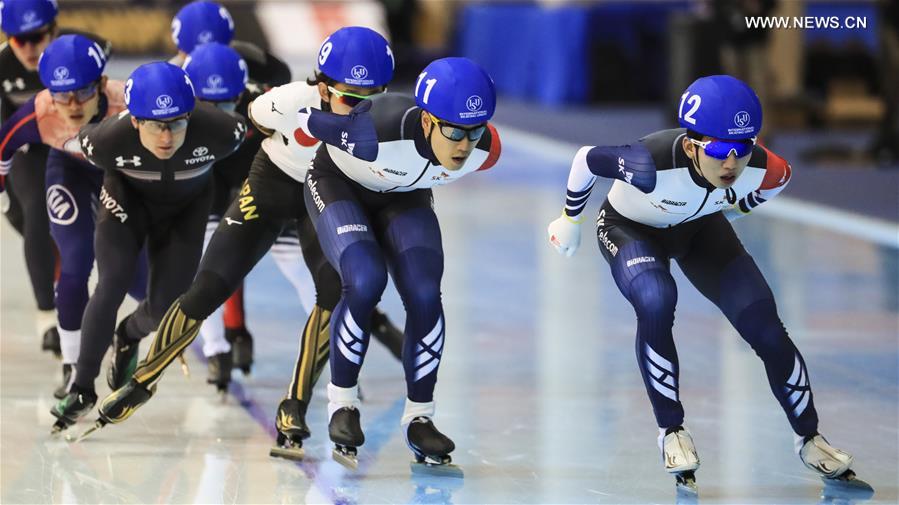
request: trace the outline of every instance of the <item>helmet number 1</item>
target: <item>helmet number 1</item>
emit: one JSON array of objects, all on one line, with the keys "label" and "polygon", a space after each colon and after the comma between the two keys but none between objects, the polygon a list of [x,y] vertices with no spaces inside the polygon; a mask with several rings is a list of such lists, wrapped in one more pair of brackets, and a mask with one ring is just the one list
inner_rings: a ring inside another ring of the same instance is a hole
[{"label": "helmet number 1", "polygon": [[92,57],[95,61],[99,69],[103,67],[103,59],[98,51],[99,46],[95,43],[87,49],[88,55]]},{"label": "helmet number 1", "polygon": [[[433,88],[437,81],[436,77],[425,81],[426,87],[422,99],[423,103],[428,104],[430,94]],[[418,95],[419,88],[422,81],[427,74],[427,72],[423,72],[419,77],[416,87],[415,94]]]},{"label": "helmet number 1", "polygon": [[[697,111],[701,103],[701,96],[696,94],[693,95],[688,98],[689,92],[685,92],[682,96],[679,108],[679,115],[687,122],[693,125],[696,125],[696,120],[693,116]],[[683,110],[685,102],[692,106],[686,114],[683,113]]]}]

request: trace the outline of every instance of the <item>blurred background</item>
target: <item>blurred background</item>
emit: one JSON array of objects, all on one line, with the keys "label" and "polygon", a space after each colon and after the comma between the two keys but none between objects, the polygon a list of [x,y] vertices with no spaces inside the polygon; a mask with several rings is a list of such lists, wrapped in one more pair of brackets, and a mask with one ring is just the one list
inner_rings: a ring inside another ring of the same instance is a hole
[{"label": "blurred background", "polygon": [[[481,64],[494,76],[501,98],[495,122],[570,144],[605,144],[630,142],[654,130],[675,126],[675,108],[683,89],[698,76],[727,72],[748,82],[762,98],[765,114],[763,142],[791,162],[797,174],[786,195],[880,219],[899,222],[899,53],[899,2],[884,0],[686,0],[490,2],[470,0],[371,0],[311,2],[295,0],[223,0],[236,22],[236,39],[255,43],[289,63],[297,80],[311,74],[318,45],[328,33],[343,25],[367,25],[384,34],[393,44],[398,67],[392,90],[408,89],[421,69],[433,58],[449,55],[468,56]],[[116,67],[126,74],[136,65],[151,58],[166,58],[176,52],[169,33],[172,16],[187,0],[60,0],[60,26],[95,32],[113,42]],[[827,27],[799,28],[747,27],[747,17],[805,18],[812,26],[827,19]]]}]

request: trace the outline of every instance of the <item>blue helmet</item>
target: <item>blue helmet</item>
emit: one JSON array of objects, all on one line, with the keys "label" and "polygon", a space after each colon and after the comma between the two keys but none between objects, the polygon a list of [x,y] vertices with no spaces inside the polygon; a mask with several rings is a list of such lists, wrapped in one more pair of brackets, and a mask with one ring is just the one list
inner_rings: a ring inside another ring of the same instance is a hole
[{"label": "blue helmet", "polygon": [[2,0],[0,4],[0,26],[5,33],[11,36],[33,31],[54,21],[58,12],[56,0]]},{"label": "blue helmet", "polygon": [[235,50],[228,46],[218,43],[210,43],[199,46],[193,50],[185,61],[182,67],[194,84],[194,88],[197,98],[215,101],[234,100],[244,90],[248,80],[248,68],[246,63]]},{"label": "blue helmet", "polygon": [[194,108],[194,93],[193,86],[187,74],[181,68],[166,62],[155,62],[142,65],[132,72],[125,84],[124,96],[127,107],[132,116],[137,118],[158,120],[171,118],[191,112]]},{"label": "blue helmet", "polygon": [[226,8],[217,3],[209,1],[195,1],[183,7],[173,19],[171,26],[172,37],[175,44],[180,50],[190,54],[197,45],[213,42],[217,42],[228,45],[234,36],[234,22]]},{"label": "blue helmet", "polygon": [[42,54],[38,64],[39,75],[42,82],[49,90],[56,92],[62,92],[85,88],[100,78],[106,65],[105,53],[98,43],[84,36],[75,34],[61,35],[49,44]]},{"label": "blue helmet", "polygon": [[352,26],[341,28],[325,39],[318,52],[318,70],[335,81],[349,85],[364,87],[378,87],[387,85],[393,76],[394,66],[394,59],[390,46],[384,37],[369,28]]},{"label": "blue helmet", "polygon": [[466,125],[479,124],[487,121],[494,115],[496,100],[495,86],[491,77],[477,64],[467,58],[451,57],[436,60],[429,64],[419,76],[415,88],[415,97],[417,106],[439,118],[455,124]]},{"label": "blue helmet", "polygon": [[682,95],[678,110],[678,121],[681,126],[707,136],[725,140],[737,140],[757,137],[762,126],[762,110],[760,102],[756,94],[746,83],[727,75],[715,75],[700,78],[693,82]]}]

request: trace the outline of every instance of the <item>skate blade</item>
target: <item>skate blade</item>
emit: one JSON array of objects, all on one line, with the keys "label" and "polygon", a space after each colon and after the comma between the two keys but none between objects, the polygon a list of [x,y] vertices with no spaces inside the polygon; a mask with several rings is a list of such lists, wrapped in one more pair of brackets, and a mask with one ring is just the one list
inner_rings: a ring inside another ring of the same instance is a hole
[{"label": "skate blade", "polygon": [[94,424],[83,432],[78,436],[74,437],[70,434],[66,436],[66,441],[74,443],[79,443],[87,438],[95,432],[100,429],[104,427],[107,423],[102,420],[98,419]]},{"label": "skate blade", "polygon": [[335,448],[332,451],[332,456],[333,460],[345,467],[352,470],[358,470],[358,459],[357,455],[353,455],[345,453]]},{"label": "skate blade", "polygon": [[51,428],[50,435],[53,436],[57,436],[64,431],[69,427],[61,421],[56,421]]},{"label": "skate blade", "polygon": [[295,447],[289,448],[285,447],[275,446],[270,449],[269,457],[281,458],[294,461],[302,461],[305,456],[305,452],[303,448],[299,447]]},{"label": "skate blade", "polygon": [[824,484],[824,488],[822,491],[822,497],[849,500],[866,500],[872,498],[875,492],[872,486],[865,481],[858,479],[852,470],[849,470],[837,478],[828,478],[822,477]]},{"label": "skate blade", "polygon": [[180,361],[181,369],[182,372],[185,377],[189,379],[191,375],[189,367],[182,353],[178,357]]},{"label": "skate blade", "polygon": [[464,472],[461,467],[451,463],[443,464],[434,464],[423,462],[412,461],[410,464],[410,469],[413,475],[420,476],[430,476],[451,478],[464,479]]},{"label": "skate blade", "polygon": [[694,471],[688,471],[677,475],[676,476],[676,487],[679,494],[698,496],[698,487],[696,483]]}]

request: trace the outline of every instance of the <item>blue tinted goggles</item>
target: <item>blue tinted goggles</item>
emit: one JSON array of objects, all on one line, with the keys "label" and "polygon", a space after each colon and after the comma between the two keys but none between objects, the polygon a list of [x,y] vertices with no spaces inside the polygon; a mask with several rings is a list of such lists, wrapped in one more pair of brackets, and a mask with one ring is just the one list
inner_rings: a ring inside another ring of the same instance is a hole
[{"label": "blue tinted goggles", "polygon": [[741,158],[751,154],[752,150],[756,143],[757,138],[753,137],[749,139],[739,140],[724,140],[714,139],[706,141],[701,141],[694,139],[689,139],[691,143],[699,147],[703,148],[706,154],[711,157],[722,160],[726,159],[733,153],[737,158]]}]

